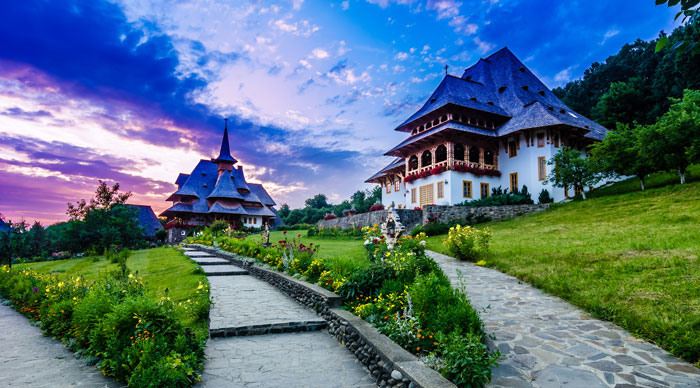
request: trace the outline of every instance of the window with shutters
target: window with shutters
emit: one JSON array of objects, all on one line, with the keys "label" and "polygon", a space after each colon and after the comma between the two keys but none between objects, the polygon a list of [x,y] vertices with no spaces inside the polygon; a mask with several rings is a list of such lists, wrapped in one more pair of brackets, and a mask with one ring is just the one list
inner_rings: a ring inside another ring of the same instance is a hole
[{"label": "window with shutters", "polygon": [[472,198],[472,182],[470,181],[463,181],[463,197],[466,198]]},{"label": "window with shutters", "polygon": [[517,155],[517,145],[515,141],[509,141],[508,143],[508,147],[509,157],[516,157]]},{"label": "window with shutters", "polygon": [[518,174],[517,172],[515,173],[511,173],[510,176],[510,190],[512,193],[518,190]]},{"label": "window with shutters", "polygon": [[546,160],[544,156],[540,156],[542,157],[538,157],[538,177],[539,181],[544,181],[546,178]]},{"label": "window with shutters", "polygon": [[444,198],[444,181],[441,181],[437,183],[437,198]]},{"label": "window with shutters", "polygon": [[481,183],[480,186],[480,194],[482,199],[489,197],[490,189],[489,183]]},{"label": "window with shutters", "polygon": [[411,191],[411,203],[415,204],[417,200],[416,189],[417,188],[412,188]]},{"label": "window with shutters", "polygon": [[425,185],[420,187],[419,190],[420,190],[419,194],[420,198],[420,205],[421,209],[424,205],[429,205],[434,203],[434,184],[428,184],[430,185]]},{"label": "window with shutters", "polygon": [[389,183],[386,183],[386,192],[387,194],[391,193],[391,183],[387,182]]},{"label": "window with shutters", "polygon": [[399,192],[400,190],[400,180],[397,180],[395,183],[395,192]]}]

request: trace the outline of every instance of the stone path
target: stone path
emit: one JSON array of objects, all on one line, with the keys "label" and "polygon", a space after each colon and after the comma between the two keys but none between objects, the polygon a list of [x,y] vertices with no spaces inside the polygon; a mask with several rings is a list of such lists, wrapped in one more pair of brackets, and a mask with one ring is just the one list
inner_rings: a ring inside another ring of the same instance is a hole
[{"label": "stone path", "polygon": [[466,290],[474,308],[487,310],[480,314],[488,333],[495,335],[493,343],[504,355],[493,372],[491,387],[565,387],[570,388],[625,387],[671,387],[700,388],[700,369],[680,360],[654,345],[635,338],[627,332],[611,323],[598,320],[558,298],[547,294],[513,277],[492,269],[481,267],[434,252],[428,251],[429,255],[435,259],[455,286],[459,284],[457,270],[461,270],[466,286]]},{"label": "stone path", "polygon": [[113,380],[103,376],[94,366],[87,366],[71,352],[60,342],[52,338],[43,336],[40,329],[31,325],[27,319],[8,306],[0,305],[0,386],[7,387],[121,387],[118,383]]},{"label": "stone path", "polygon": [[[211,271],[217,268],[239,267],[218,264],[201,266],[208,275],[213,303],[210,312],[210,337],[205,350],[207,359],[200,387],[212,388],[229,387],[376,387],[374,380],[353,354],[343,347],[327,333],[319,330],[326,327],[327,322],[312,311],[297,303],[266,282],[248,275],[230,276],[212,276]],[[217,256],[186,248],[186,254],[196,261],[213,259]]]}]

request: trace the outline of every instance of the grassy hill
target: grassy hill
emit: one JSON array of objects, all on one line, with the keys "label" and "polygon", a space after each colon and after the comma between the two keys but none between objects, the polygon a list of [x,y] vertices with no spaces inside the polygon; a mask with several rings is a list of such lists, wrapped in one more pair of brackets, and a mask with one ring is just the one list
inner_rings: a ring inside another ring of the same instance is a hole
[{"label": "grassy hill", "polygon": [[[638,192],[594,198],[585,201],[556,205],[549,211],[508,221],[486,224],[493,232],[491,255],[486,260],[486,265],[515,276],[547,292],[561,297],[601,318],[614,322],[637,335],[650,340],[679,356],[696,363],[700,360],[700,183],[691,183],[684,185],[674,185]],[[443,235],[429,239],[428,248],[446,253],[442,243]],[[624,191],[628,181],[607,189]]]}]

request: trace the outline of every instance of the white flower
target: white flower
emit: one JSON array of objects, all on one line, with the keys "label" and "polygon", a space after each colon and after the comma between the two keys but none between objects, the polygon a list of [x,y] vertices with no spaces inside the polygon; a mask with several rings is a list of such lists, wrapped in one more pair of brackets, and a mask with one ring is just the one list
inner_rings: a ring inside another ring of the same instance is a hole
[{"label": "white flower", "polygon": [[422,246],[426,246],[426,242],[427,241],[423,240],[418,243]]}]

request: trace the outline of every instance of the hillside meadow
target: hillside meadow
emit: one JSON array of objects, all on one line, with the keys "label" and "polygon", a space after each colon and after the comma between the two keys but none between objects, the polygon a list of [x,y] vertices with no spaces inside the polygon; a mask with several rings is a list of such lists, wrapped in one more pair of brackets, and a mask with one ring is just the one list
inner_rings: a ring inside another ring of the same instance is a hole
[{"label": "hillside meadow", "polygon": [[[547,292],[558,296],[586,310],[596,317],[614,322],[636,335],[654,342],[678,356],[697,364],[700,359],[700,183],[690,183],[592,199],[553,206],[549,211],[508,221],[483,224],[493,231],[490,254],[485,261],[487,266],[512,275]],[[434,236],[429,239],[427,248],[447,254],[442,242],[445,236]]]}]

